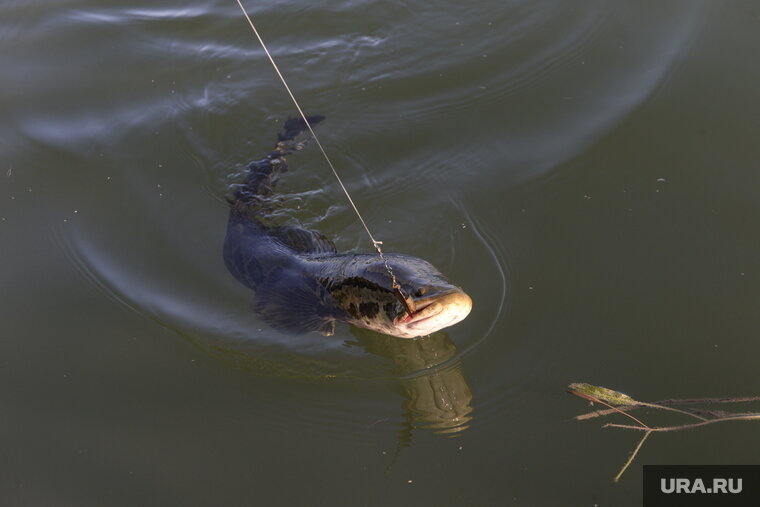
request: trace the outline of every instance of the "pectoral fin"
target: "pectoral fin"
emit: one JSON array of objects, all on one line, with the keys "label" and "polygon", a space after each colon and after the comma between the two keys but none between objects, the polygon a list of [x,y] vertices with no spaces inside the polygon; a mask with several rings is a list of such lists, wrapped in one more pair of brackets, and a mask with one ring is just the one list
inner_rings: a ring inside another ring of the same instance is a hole
[{"label": "pectoral fin", "polygon": [[312,279],[281,273],[269,282],[258,288],[252,302],[253,309],[257,316],[273,328],[277,330],[294,334],[304,334],[312,331],[316,331],[328,336],[333,334],[335,326],[334,321],[338,311],[333,302],[332,298],[322,286]]}]

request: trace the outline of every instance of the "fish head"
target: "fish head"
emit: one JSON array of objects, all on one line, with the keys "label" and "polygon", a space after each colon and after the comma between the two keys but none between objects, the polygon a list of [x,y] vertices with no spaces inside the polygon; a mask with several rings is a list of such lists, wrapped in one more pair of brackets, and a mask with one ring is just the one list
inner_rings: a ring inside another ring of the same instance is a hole
[{"label": "fish head", "polygon": [[393,321],[394,326],[391,335],[406,338],[412,338],[429,335],[437,331],[455,324],[461,321],[468,316],[472,308],[472,298],[459,288],[453,287],[446,290],[439,287],[429,287],[425,290],[419,289],[416,297],[412,297],[413,302],[411,306],[413,313],[409,314],[405,307],[402,311]]},{"label": "fish head", "polygon": [[[457,323],[467,317],[472,308],[472,299],[460,288],[449,282],[440,271],[423,259],[399,254],[388,254],[387,260],[406,299],[405,305],[393,287],[392,280],[383,262],[376,256],[364,260],[352,279],[353,287],[349,297],[341,297],[342,305],[350,316],[349,321],[356,325],[401,338],[414,338],[428,335]],[[413,310],[410,315],[407,306]]]}]

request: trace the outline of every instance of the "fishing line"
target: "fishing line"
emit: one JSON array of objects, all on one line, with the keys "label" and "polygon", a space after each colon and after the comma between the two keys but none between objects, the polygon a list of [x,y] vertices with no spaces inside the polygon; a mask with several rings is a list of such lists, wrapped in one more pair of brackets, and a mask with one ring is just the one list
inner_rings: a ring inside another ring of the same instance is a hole
[{"label": "fishing line", "polygon": [[394,273],[381,249],[383,242],[375,239],[341,179],[338,173],[323,147],[306,116],[300,106],[271,54],[242,3],[242,0],[235,0],[240,8],[278,76],[307,127],[332,171],[341,188],[373,244],[391,278],[394,291],[406,309],[410,317],[414,314],[413,304],[413,300],[408,300],[397,281]]}]

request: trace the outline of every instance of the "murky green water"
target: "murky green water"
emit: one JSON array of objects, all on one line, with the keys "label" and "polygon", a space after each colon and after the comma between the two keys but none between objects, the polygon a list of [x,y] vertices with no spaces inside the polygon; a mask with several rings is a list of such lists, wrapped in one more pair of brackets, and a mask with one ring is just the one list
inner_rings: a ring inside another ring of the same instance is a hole
[{"label": "murky green water", "polygon": [[[418,505],[640,505],[642,463],[758,463],[757,425],[739,423],[651,437],[620,484],[611,482],[639,436],[570,420],[587,405],[563,392],[569,382],[586,381],[613,387],[645,400],[758,394],[759,330],[760,110],[760,9],[753,2],[477,2],[248,2],[252,15],[306,111],[329,116],[318,133],[376,236],[391,250],[430,260],[472,296],[476,307],[466,321],[430,338],[406,342],[340,326],[334,337],[281,335],[272,331],[250,312],[249,293],[226,272],[221,255],[227,213],[225,198],[246,164],[272,147],[279,124],[295,111],[234,2],[5,2],[0,5],[0,272],[3,280],[0,385],[2,394],[0,499],[4,505]],[[371,247],[315,147],[291,157],[291,170],[282,183],[284,214],[332,237],[343,251]]]}]

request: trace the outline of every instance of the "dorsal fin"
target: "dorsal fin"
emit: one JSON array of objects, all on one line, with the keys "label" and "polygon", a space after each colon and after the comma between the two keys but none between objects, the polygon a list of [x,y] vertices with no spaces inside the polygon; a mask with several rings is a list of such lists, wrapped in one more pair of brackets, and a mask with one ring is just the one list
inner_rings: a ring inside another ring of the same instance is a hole
[{"label": "dorsal fin", "polygon": [[337,253],[336,247],[331,240],[317,231],[307,230],[290,226],[279,226],[271,228],[267,231],[269,235],[277,239],[286,246],[298,253]]}]

